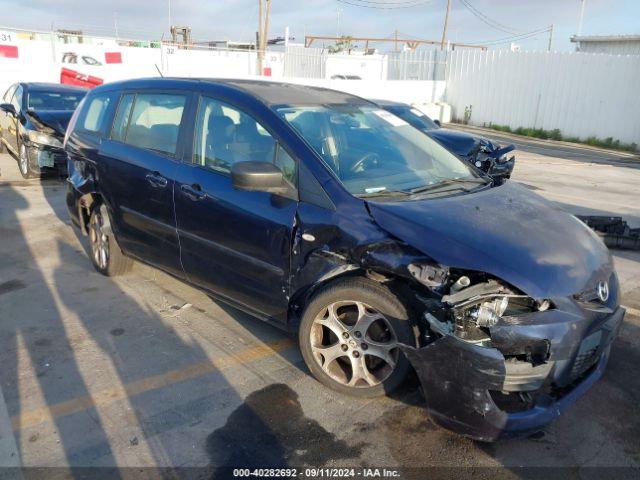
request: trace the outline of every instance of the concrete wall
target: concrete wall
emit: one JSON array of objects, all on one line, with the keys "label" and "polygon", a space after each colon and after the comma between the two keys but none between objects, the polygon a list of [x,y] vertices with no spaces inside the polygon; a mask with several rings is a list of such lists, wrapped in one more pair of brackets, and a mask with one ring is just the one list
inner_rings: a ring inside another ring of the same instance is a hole
[{"label": "concrete wall", "polygon": [[580,41],[577,50],[583,53],[599,53],[615,55],[640,55],[640,40],[623,40],[619,41]]},{"label": "concrete wall", "polygon": [[618,56],[576,53],[568,53],[485,51],[457,50],[449,53],[446,75],[446,102],[452,105],[454,119],[463,119],[465,108],[472,107],[470,123],[474,125],[503,124],[513,128],[522,127],[560,129],[563,135],[585,138],[592,136],[603,138],[611,137],[624,142],[640,144],[640,96],[637,91],[640,80],[640,56]]}]

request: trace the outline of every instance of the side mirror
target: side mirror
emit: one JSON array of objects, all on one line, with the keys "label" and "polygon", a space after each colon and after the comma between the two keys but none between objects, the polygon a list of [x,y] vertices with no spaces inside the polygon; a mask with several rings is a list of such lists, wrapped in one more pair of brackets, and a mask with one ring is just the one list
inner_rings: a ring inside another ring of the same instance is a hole
[{"label": "side mirror", "polygon": [[441,127],[441,123],[440,120],[436,119],[432,121],[439,127]]},{"label": "side mirror", "polygon": [[232,164],[231,173],[232,186],[237,190],[252,191],[259,191],[282,195],[289,197],[294,193],[293,189],[285,179],[281,170],[272,163],[253,161],[246,161]]},{"label": "side mirror", "polygon": [[0,105],[0,110],[1,110],[14,116],[16,116],[16,111],[14,105],[9,103],[3,103],[1,104]]}]

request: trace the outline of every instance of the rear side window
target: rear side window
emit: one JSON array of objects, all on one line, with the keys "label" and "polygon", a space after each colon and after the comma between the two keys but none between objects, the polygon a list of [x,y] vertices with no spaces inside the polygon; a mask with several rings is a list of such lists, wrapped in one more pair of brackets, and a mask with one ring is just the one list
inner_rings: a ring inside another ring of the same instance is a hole
[{"label": "rear side window", "polygon": [[125,142],[128,124],[135,96],[134,94],[124,94],[118,106],[118,109],[115,117],[111,134],[111,139],[121,142]]},{"label": "rear side window", "polygon": [[[179,130],[186,102],[186,96],[173,94],[154,94],[137,94],[133,103],[133,107],[127,105],[128,99],[124,97],[121,103],[122,112],[118,111],[118,117],[114,123],[114,139],[119,139],[130,145],[163,153],[175,155],[177,146]],[[127,115],[127,110],[131,110],[131,114]]]},{"label": "rear side window", "polygon": [[97,95],[91,98],[85,108],[85,112],[84,117],[79,125],[82,130],[89,132],[96,133],[102,131],[108,110],[109,105],[111,101],[111,94],[105,94],[103,95]]}]

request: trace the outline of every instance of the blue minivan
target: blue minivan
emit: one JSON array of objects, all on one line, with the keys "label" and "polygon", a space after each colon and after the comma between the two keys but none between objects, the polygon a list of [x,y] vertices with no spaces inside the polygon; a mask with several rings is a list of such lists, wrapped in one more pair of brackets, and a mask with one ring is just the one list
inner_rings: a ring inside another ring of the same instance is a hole
[{"label": "blue minivan", "polygon": [[537,431],[583,394],[602,374],[624,314],[618,299],[618,283],[610,254],[598,237],[576,218],[514,182],[500,185],[394,114],[362,98],[327,89],[255,80],[159,79],[127,80],[91,90],[72,118],[65,141],[69,169],[67,203],[73,223],[88,235],[92,263],[100,273],[110,276],[126,272],[134,258],[161,269],[234,306],[297,335],[302,355],[313,376],[338,392],[366,397],[389,393],[401,384],[412,367],[422,383],[430,417],[439,424],[474,438],[489,440]]}]

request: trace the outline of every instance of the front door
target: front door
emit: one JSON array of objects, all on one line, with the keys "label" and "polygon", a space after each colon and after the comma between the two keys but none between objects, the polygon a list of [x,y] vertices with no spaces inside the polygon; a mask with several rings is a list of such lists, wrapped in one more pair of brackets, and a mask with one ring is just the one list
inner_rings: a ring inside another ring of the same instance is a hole
[{"label": "front door", "polygon": [[24,88],[19,84],[9,102],[14,106],[16,113],[13,115],[7,112],[3,112],[4,118],[2,127],[3,129],[3,137],[7,146],[14,154],[18,155],[19,151],[18,146],[18,136],[19,120],[22,113],[22,103]]},{"label": "front door", "polygon": [[140,259],[182,277],[183,270],[180,264],[178,238],[176,230],[173,202],[174,176],[178,163],[180,130],[189,95],[184,93],[148,92],[128,92],[122,95],[115,116],[111,133],[102,143],[99,151],[101,175],[101,187],[113,210],[114,229],[121,248],[126,252]]},{"label": "front door", "polygon": [[263,192],[236,191],[231,185],[230,170],[232,163],[251,160],[275,163],[293,184],[296,178],[296,162],[278,144],[269,132],[250,116],[238,108],[212,98],[202,97],[197,112],[192,162],[180,165],[176,174],[175,197],[176,218],[180,241],[182,263],[189,280],[258,313],[274,318],[284,319],[288,302],[290,257],[297,200]]},{"label": "front door", "polygon": [[[9,113],[3,110],[0,113],[0,139],[3,144],[8,144],[8,139],[9,135],[8,130],[9,127],[13,122],[14,117]],[[11,103],[11,100],[15,91],[16,85],[12,85],[5,93],[0,103]]]}]

